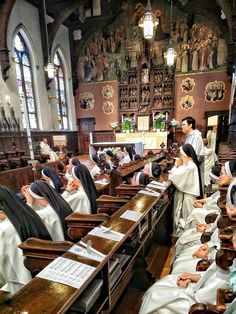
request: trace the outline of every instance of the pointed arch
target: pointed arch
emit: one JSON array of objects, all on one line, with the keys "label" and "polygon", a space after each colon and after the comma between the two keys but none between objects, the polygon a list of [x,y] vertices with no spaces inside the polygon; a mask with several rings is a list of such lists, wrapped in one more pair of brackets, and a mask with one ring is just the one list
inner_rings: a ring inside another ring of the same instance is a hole
[{"label": "pointed arch", "polygon": [[[15,64],[16,74],[16,82],[18,90],[20,102],[20,106],[22,117],[23,123],[23,127],[26,128],[26,118],[25,114],[27,114],[29,120],[30,128],[33,129],[37,129],[39,128],[37,108],[37,93],[35,88],[37,76],[36,75],[36,68],[38,68],[37,55],[34,46],[30,37],[27,31],[24,26],[21,24],[16,27],[13,36],[11,46],[11,52]],[[26,108],[26,113],[24,112],[24,108]]]},{"label": "pointed arch", "polygon": [[69,67],[67,62],[64,56],[66,56],[65,55],[62,48],[61,48],[59,44],[55,49],[54,52],[54,56],[53,61],[56,68],[56,73],[54,79],[55,87],[55,91],[57,102],[56,101],[57,109],[57,113],[59,126],[60,130],[70,129],[69,128],[69,114],[68,110],[69,108],[69,104],[68,106],[69,100],[68,77]]}]

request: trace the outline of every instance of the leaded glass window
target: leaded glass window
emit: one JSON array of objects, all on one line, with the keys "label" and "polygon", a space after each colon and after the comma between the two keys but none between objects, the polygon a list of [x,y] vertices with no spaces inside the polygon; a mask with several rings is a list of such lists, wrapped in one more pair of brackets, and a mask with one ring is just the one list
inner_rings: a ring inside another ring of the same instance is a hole
[{"label": "leaded glass window", "polygon": [[66,129],[68,129],[68,110],[66,97],[65,84],[65,78],[63,69],[63,65],[60,57],[58,53],[59,52],[57,52],[54,57],[54,65],[57,69],[55,77],[55,86],[57,102],[57,113],[58,117],[59,127],[61,130]]},{"label": "leaded glass window", "polygon": [[16,72],[17,84],[20,100],[20,106],[23,119],[23,127],[26,128],[26,118],[24,110],[24,107],[26,107],[28,117],[31,130],[32,129],[38,129],[37,113],[35,101],[34,92],[33,80],[31,63],[29,53],[27,47],[23,38],[19,32],[15,37],[14,42],[14,53]]}]

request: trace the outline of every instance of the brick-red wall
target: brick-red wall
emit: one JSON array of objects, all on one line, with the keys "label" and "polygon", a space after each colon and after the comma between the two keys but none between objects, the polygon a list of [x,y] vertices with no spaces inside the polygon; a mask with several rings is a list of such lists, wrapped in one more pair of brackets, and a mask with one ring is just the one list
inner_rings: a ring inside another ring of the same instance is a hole
[{"label": "brick-red wall", "polygon": [[[218,72],[211,72],[195,74],[177,75],[175,79],[175,111],[174,115],[177,120],[181,120],[186,116],[193,116],[196,120],[198,125],[200,125],[204,130],[205,126],[205,120],[203,119],[205,111],[214,111],[227,110],[229,109],[230,97],[231,85],[228,77],[225,71]],[[208,82],[216,81],[224,81],[226,91],[224,95],[224,99],[220,101],[214,102],[207,102],[205,99],[205,93],[204,95],[205,88]],[[187,77],[193,78],[195,82],[195,86],[192,92],[187,93],[182,91],[181,86],[182,80]],[[181,97],[185,96],[188,95],[193,96],[194,100],[193,108],[188,110],[182,109],[180,105]]]},{"label": "brick-red wall", "polygon": [[[85,83],[80,83],[76,93],[75,99],[76,115],[77,118],[88,118],[95,117],[96,124],[95,127],[95,131],[104,130],[111,130],[110,122],[119,122],[118,103],[118,81],[106,81],[108,82]],[[79,100],[79,95],[83,92],[92,92],[94,96],[95,102],[94,109],[88,111],[80,109]],[[114,93],[112,98],[108,99],[103,98],[102,90],[105,85],[109,85],[113,87]],[[108,115],[103,112],[102,107],[104,101],[108,101],[113,102],[114,108],[114,112]]]}]

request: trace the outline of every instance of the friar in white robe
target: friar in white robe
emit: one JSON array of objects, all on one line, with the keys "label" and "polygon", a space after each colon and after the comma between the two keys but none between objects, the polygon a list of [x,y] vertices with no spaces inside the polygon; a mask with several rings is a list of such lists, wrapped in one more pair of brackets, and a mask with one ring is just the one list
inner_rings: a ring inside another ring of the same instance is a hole
[{"label": "friar in white robe", "polygon": [[40,142],[39,147],[40,145],[40,150],[41,154],[48,155],[49,155],[50,159],[50,161],[56,161],[58,158],[56,154],[50,147],[46,138],[45,138]]},{"label": "friar in white robe", "polygon": [[195,129],[196,122],[194,118],[190,117],[185,117],[187,118],[182,119],[182,132],[186,134],[186,138],[184,144],[191,144],[194,149],[198,159],[200,165],[201,175],[202,189],[204,186],[204,154],[205,154],[204,150],[204,146],[201,133],[199,130]]},{"label": "friar in white robe", "polygon": [[199,166],[195,152],[190,144],[184,144],[180,149],[180,159],[177,159],[174,166],[169,173],[169,179],[172,181],[176,188],[174,199],[174,235],[179,236],[183,232],[185,225],[187,219],[192,210],[193,206],[192,206],[194,199],[198,196],[202,195]]},{"label": "friar in white robe", "polygon": [[[227,279],[228,271],[223,270],[218,267],[215,262],[208,268],[207,272],[199,272],[200,280],[198,276],[191,276],[181,277],[184,275],[170,275],[163,278],[158,281],[145,293],[139,314],[152,314],[156,313],[163,314],[188,314],[190,306],[195,303],[209,303],[216,304],[216,290],[219,288],[225,288],[227,285]],[[182,282],[186,282],[187,288],[183,288],[179,286],[181,278],[187,278]],[[197,282],[192,282],[197,280]]]}]

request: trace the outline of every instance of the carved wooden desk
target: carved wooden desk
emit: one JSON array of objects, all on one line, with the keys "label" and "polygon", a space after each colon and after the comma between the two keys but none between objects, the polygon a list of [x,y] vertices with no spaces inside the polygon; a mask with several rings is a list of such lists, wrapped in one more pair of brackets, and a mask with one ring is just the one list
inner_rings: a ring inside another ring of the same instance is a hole
[{"label": "carved wooden desk", "polygon": [[[109,313],[114,305],[117,301],[132,276],[132,268],[136,255],[141,254],[144,246],[153,235],[153,231],[156,227],[159,220],[162,216],[168,204],[163,197],[166,193],[160,190],[160,195],[157,199],[157,197],[138,194],[128,203],[123,206],[112,216],[110,220],[103,223],[102,226],[110,227],[114,230],[125,234],[122,240],[117,242],[98,237],[89,234],[83,238],[84,243],[92,239],[93,247],[106,255],[105,259],[99,263],[67,252],[62,256],[71,259],[76,260],[89,265],[96,267],[92,274],[84,284],[78,289],[55,282],[39,278],[35,278],[10,299],[0,307],[0,313],[15,313],[26,312],[29,314],[36,314],[45,313],[52,314],[65,313],[86,288],[93,279],[98,277],[103,279],[102,293],[96,304],[94,305],[93,310],[96,313],[102,312]],[[142,219],[147,219],[147,231],[140,237],[138,246],[135,250],[125,268],[117,279],[115,284],[111,289],[109,281],[109,261],[111,258],[128,238],[131,233],[137,229]],[[127,210],[133,210],[144,214],[137,222],[119,217]],[[154,207],[161,198],[162,198],[164,206],[159,206],[155,212]],[[172,194],[170,183],[167,192]]]}]

